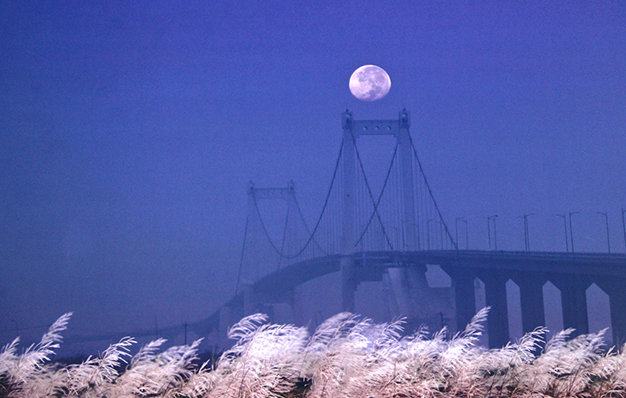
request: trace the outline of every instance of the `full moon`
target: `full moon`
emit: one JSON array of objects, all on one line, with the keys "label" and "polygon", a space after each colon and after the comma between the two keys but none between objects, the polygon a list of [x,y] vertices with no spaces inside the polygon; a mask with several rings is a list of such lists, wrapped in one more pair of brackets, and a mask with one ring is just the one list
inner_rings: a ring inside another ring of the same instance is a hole
[{"label": "full moon", "polygon": [[391,87],[391,79],[385,70],[378,66],[374,65],[364,65],[355,70],[352,74],[349,81],[349,88],[352,94],[359,100],[371,102],[382,98],[387,95]]}]

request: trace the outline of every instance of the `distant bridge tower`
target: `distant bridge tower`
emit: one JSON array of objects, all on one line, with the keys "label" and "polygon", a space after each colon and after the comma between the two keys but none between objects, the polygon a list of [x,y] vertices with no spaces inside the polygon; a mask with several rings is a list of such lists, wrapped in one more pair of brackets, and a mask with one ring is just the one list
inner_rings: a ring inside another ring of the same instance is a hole
[{"label": "distant bridge tower", "polygon": [[342,212],[343,216],[342,225],[341,249],[343,254],[348,254],[353,251],[356,238],[355,233],[356,209],[355,205],[356,193],[356,173],[355,164],[357,140],[362,136],[371,135],[391,135],[396,138],[398,145],[401,177],[402,193],[401,203],[402,211],[402,231],[404,238],[404,250],[413,250],[418,249],[420,245],[419,238],[417,234],[417,222],[415,212],[415,204],[413,178],[413,155],[409,133],[410,119],[408,111],[404,109],[400,112],[397,120],[355,120],[349,110],[345,111],[342,116],[343,139]]},{"label": "distant bridge tower", "polygon": [[[271,242],[277,252],[283,252],[287,251],[288,240],[286,235],[287,231],[287,222],[291,213],[292,217],[296,215],[297,201],[295,193],[295,185],[291,179],[285,187],[264,187],[260,188],[250,181],[247,191],[248,201],[248,214],[247,219],[249,224],[246,228],[246,234],[250,235],[248,229],[260,228],[267,234],[267,227],[263,222],[259,208],[259,202],[266,201],[279,201],[285,203],[287,212],[282,238],[276,243]],[[277,265],[280,266],[285,259],[279,255],[274,257]],[[259,263],[269,260],[268,259],[257,259]],[[259,277],[263,275],[248,275],[248,278],[253,277]],[[237,285],[239,285],[239,279],[244,275],[239,275]],[[249,269],[248,271],[254,274],[254,270]],[[272,240],[268,234],[267,239]],[[247,235],[244,240],[248,239]],[[251,283],[251,280],[246,281]],[[271,270],[265,270],[266,272]]]},{"label": "distant bridge tower", "polygon": [[282,200],[289,206],[296,204],[295,189],[295,185],[293,180],[289,180],[286,187],[268,187],[260,188],[256,187],[254,183],[250,182],[247,190],[248,198],[248,215],[252,216],[257,214],[257,201],[262,200]]}]

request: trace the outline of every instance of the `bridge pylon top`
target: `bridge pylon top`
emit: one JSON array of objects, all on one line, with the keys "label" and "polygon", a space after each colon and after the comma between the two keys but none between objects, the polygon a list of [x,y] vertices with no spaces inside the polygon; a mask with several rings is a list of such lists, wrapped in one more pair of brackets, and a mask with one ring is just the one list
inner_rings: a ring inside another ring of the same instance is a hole
[{"label": "bridge pylon top", "polygon": [[410,115],[407,109],[403,108],[399,115],[399,123],[401,128],[407,128],[407,130],[410,126]]},{"label": "bridge pylon top", "polygon": [[250,180],[247,191],[248,195],[253,197],[258,200],[259,199],[277,199],[290,200],[294,197],[295,193],[295,184],[293,180],[288,180],[286,187],[264,187],[260,188],[255,186],[255,184]]},{"label": "bridge pylon top", "polygon": [[410,126],[410,114],[404,107],[399,113],[398,119],[386,119],[358,120],[354,119],[352,112],[348,109],[342,113],[342,127],[344,131],[350,131],[357,137],[363,135],[392,135],[397,137],[408,130]]}]

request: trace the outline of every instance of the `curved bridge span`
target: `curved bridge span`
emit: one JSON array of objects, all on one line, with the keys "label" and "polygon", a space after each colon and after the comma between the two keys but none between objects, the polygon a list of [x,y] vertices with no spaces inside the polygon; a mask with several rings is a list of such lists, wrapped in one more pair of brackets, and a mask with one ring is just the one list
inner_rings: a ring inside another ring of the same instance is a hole
[{"label": "curved bridge span", "polygon": [[[377,251],[357,252],[350,255],[333,255],[317,257],[294,263],[265,276],[254,283],[246,286],[207,319],[194,325],[195,329],[204,333],[210,330],[218,330],[223,334],[229,324],[240,317],[262,310],[264,306],[281,303],[293,306],[295,288],[334,272],[341,277],[341,307],[347,311],[354,311],[354,296],[360,282],[379,281],[390,271],[412,270],[413,274],[424,274],[428,265],[438,265],[450,276],[453,299],[454,325],[458,329],[463,328],[476,311],[474,280],[479,279],[484,283],[486,303],[491,309],[488,325],[489,342],[491,346],[503,345],[509,340],[506,285],[510,279],[519,286],[523,330],[528,331],[545,324],[543,285],[550,282],[560,290],[564,327],[571,327],[582,333],[588,332],[586,290],[594,283],[607,293],[610,301],[613,338],[615,343],[623,342],[626,336],[626,313],[619,309],[626,308],[626,254],[521,252],[508,251],[452,250],[424,250],[419,251]],[[404,278],[412,274],[402,273]]]}]

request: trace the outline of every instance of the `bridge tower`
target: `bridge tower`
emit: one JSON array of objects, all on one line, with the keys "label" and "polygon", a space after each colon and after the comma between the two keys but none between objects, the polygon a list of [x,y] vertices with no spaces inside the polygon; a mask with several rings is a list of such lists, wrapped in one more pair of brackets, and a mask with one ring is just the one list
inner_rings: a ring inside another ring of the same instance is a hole
[{"label": "bridge tower", "polygon": [[[273,315],[276,306],[288,307],[287,312],[292,315],[287,318],[293,318],[293,290],[285,289],[277,289],[271,294],[256,291],[254,284],[254,275],[244,278],[244,260],[248,241],[250,233],[248,229],[252,229],[254,224],[267,232],[259,211],[259,201],[281,201],[285,203],[287,208],[287,213],[281,242],[275,245],[268,234],[266,237],[277,252],[287,251],[286,244],[287,220],[290,212],[300,215],[296,210],[298,206],[295,191],[295,185],[293,181],[289,181],[285,187],[258,187],[251,181],[247,187],[248,212],[240,261],[235,288],[235,299],[226,304],[219,312],[217,329],[219,336],[224,337],[229,326],[236,322],[244,316],[257,312],[265,312]],[[281,266],[284,258],[277,254],[271,265]],[[227,339],[219,343],[226,345]],[[265,275],[255,275],[259,278]],[[254,263],[262,263],[260,260]]]},{"label": "bridge tower", "polygon": [[[252,225],[259,227],[267,234],[268,232],[260,214],[259,205],[259,201],[280,201],[285,203],[287,210],[287,215],[283,229],[282,241],[274,245],[269,235],[266,236],[276,251],[281,253],[287,250],[286,246],[287,240],[287,222],[290,213],[294,215],[300,215],[296,210],[298,207],[295,192],[295,185],[293,181],[289,181],[285,187],[256,187],[254,183],[250,182],[247,189],[248,205],[248,211],[245,235],[235,290],[236,295],[240,290],[245,292],[249,285],[254,282],[254,276],[243,279],[243,269],[245,250],[247,241],[250,234],[248,230],[252,229]],[[285,260],[284,256],[276,255],[276,264],[279,268]],[[253,303],[248,299],[245,304],[248,309],[252,309],[257,303]],[[256,274],[257,278],[263,276]],[[247,296],[252,298],[252,295]]]},{"label": "bridge tower", "polygon": [[[353,251],[356,239],[356,188],[357,142],[360,137],[371,135],[390,135],[395,137],[398,146],[399,164],[401,179],[401,231],[404,238],[402,250],[415,250],[420,248],[417,220],[416,216],[413,165],[413,151],[410,135],[410,118],[408,110],[404,109],[399,113],[398,119],[376,120],[355,120],[348,109],[342,115],[343,142],[342,149],[343,170],[342,177],[342,219],[341,252],[344,256],[341,262],[342,294],[342,306],[345,311],[355,311],[354,295],[360,280],[354,265]],[[405,268],[388,268],[387,272],[392,289],[397,298],[398,308],[402,315],[411,317],[416,316],[415,293],[428,288],[423,270],[414,269],[409,273]]]},{"label": "bridge tower", "polygon": [[354,249],[355,235],[355,225],[356,171],[355,166],[357,141],[360,137],[370,135],[391,135],[396,138],[398,145],[401,177],[402,195],[401,203],[402,211],[402,232],[405,240],[403,250],[412,250],[419,249],[419,242],[417,238],[417,222],[416,218],[413,177],[413,155],[409,133],[410,119],[408,111],[404,109],[400,112],[397,120],[355,120],[348,109],[342,115],[343,140],[342,211],[342,234],[341,243],[342,253],[346,255],[351,253]]},{"label": "bridge tower", "polygon": [[[290,213],[295,216],[296,214],[297,202],[295,192],[295,185],[293,180],[290,180],[285,187],[266,187],[260,188],[255,186],[254,182],[250,182],[247,190],[248,200],[248,220],[255,220],[261,224],[264,230],[265,226],[262,222],[259,210],[259,201],[281,201],[285,203],[287,210],[287,220],[286,218],[282,239],[276,248],[280,251],[285,250],[286,227],[286,223]],[[282,264],[284,258],[279,256],[277,259],[279,267]]]}]

